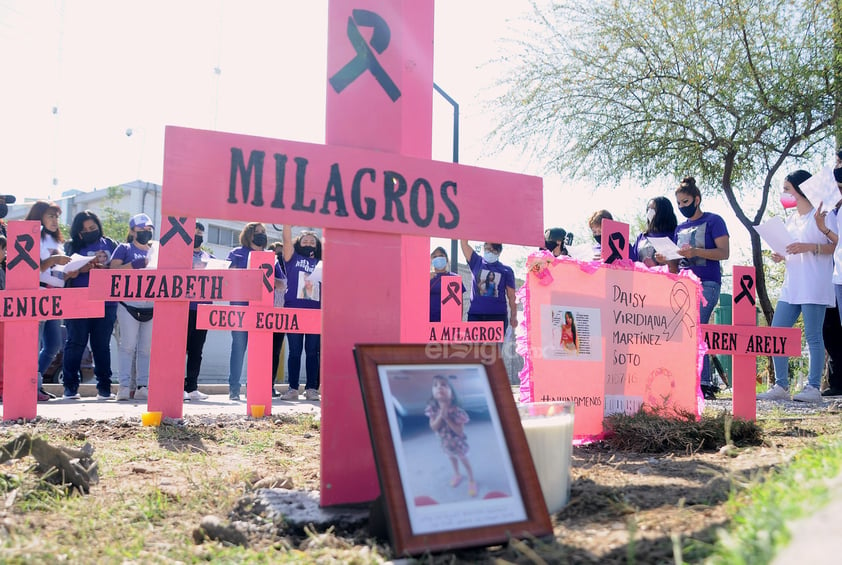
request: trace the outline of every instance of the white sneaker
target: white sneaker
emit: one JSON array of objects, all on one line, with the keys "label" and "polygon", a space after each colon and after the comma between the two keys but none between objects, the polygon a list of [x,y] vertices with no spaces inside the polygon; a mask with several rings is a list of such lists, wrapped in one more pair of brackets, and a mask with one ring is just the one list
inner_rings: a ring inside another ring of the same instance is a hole
[{"label": "white sneaker", "polygon": [[191,401],[197,401],[204,400],[208,399],[208,395],[203,393],[197,389],[197,390],[186,393],[186,398]]},{"label": "white sneaker", "polygon": [[818,403],[822,403],[822,397],[819,389],[810,385],[806,385],[802,391],[798,393],[793,396],[792,400],[801,402]]},{"label": "white sneaker", "polygon": [[116,401],[128,401],[130,398],[130,391],[129,387],[120,386],[116,395]]},{"label": "white sneaker", "polygon": [[766,400],[773,401],[786,400],[786,401],[790,400],[790,395],[788,391],[779,385],[777,384],[764,393],[757,394],[756,399],[759,400]]},{"label": "white sneaker", "polygon": [[305,389],[304,394],[305,400],[312,401],[320,401],[320,396],[318,390],[312,389]]},{"label": "white sneaker", "polygon": [[299,397],[299,393],[298,389],[289,389],[279,397],[283,400],[297,400]]},{"label": "white sneaker", "polygon": [[135,392],[134,397],[135,400],[144,400],[148,399],[148,387],[144,386],[138,386]]},{"label": "white sneaker", "polygon": [[190,400],[187,392],[185,390],[183,393],[183,401],[187,401]]}]

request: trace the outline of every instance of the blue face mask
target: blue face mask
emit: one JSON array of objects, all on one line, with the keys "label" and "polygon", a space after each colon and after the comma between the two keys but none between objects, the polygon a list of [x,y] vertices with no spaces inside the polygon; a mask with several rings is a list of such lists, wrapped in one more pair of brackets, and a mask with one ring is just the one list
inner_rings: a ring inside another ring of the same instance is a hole
[{"label": "blue face mask", "polygon": [[434,270],[442,270],[446,268],[447,262],[447,258],[439,256],[432,259],[431,263]]},{"label": "blue face mask", "polygon": [[483,256],[484,260],[488,263],[494,263],[498,261],[499,257],[496,253],[489,251],[485,251]]}]

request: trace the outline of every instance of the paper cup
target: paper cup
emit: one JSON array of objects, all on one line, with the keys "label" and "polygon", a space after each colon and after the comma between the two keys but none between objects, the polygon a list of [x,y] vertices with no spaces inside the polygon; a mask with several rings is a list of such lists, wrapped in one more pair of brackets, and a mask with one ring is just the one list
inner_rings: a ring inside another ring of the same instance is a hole
[{"label": "paper cup", "polygon": [[251,405],[250,410],[251,408],[251,416],[254,418],[263,418],[265,411],[265,405]]},{"label": "paper cup", "polygon": [[143,426],[158,426],[161,424],[162,416],[162,412],[159,411],[143,412],[141,416]]},{"label": "paper cup", "polygon": [[539,402],[518,404],[518,410],[548,510],[552,514],[558,512],[567,504],[570,493],[570,474],[573,434],[573,410],[574,406],[572,402]]}]

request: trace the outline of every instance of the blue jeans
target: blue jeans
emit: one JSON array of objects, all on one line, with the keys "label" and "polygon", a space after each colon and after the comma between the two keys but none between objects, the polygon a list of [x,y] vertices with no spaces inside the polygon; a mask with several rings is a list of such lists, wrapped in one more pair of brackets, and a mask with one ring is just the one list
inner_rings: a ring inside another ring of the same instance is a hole
[{"label": "blue jeans", "polygon": [[39,337],[40,351],[38,357],[38,388],[42,388],[42,376],[46,370],[50,365],[61,347],[61,328],[62,320],[45,320],[39,324]]},{"label": "blue jeans", "polygon": [[240,331],[231,331],[232,342],[229,365],[229,393],[239,395],[240,391],[241,373],[248,342],[248,332]]},{"label": "blue jeans", "polygon": [[[772,322],[772,327],[793,327],[799,315],[803,314],[804,332],[810,357],[809,361],[808,384],[819,389],[824,366],[825,354],[822,330],[826,306],[815,304],[792,304],[779,300],[775,310]],[[773,361],[775,372],[776,384],[785,389],[789,388],[788,356],[774,356]]]},{"label": "blue jeans", "polygon": [[63,362],[63,376],[65,388],[72,393],[77,393],[80,381],[79,371],[84,350],[89,340],[94,363],[94,371],[96,376],[98,393],[104,396],[110,395],[112,374],[111,363],[110,341],[116,317],[117,303],[106,303],[103,318],[68,319],[64,322],[67,329],[67,339],[64,347]]},{"label": "blue jeans", "polygon": [[839,313],[840,319],[840,323],[842,323],[842,285],[834,285],[835,292],[836,296],[836,302]]},{"label": "blue jeans", "polygon": [[[708,304],[700,304],[700,323],[705,324],[709,323],[710,317],[718,302],[721,288],[721,284],[713,281],[702,281],[702,293],[704,298]],[[712,378],[709,355],[704,355],[701,376],[701,385],[710,385],[712,382]]]},{"label": "blue jeans", "polygon": [[287,340],[289,349],[288,362],[288,380],[290,389],[298,389],[302,349],[306,354],[306,389],[318,390],[320,385],[320,334],[298,334],[288,333]]}]

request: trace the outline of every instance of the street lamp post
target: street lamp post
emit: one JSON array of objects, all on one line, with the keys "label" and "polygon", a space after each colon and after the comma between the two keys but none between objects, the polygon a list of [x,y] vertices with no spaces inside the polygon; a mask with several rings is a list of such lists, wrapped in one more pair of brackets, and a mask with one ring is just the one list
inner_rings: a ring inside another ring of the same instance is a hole
[{"label": "street lamp post", "polygon": [[[437,84],[433,83],[434,90],[440,94],[453,108],[453,122],[452,163],[459,163],[458,153],[459,147],[459,104],[451,97]],[[453,272],[458,273],[458,240],[451,240],[451,268]]]}]

